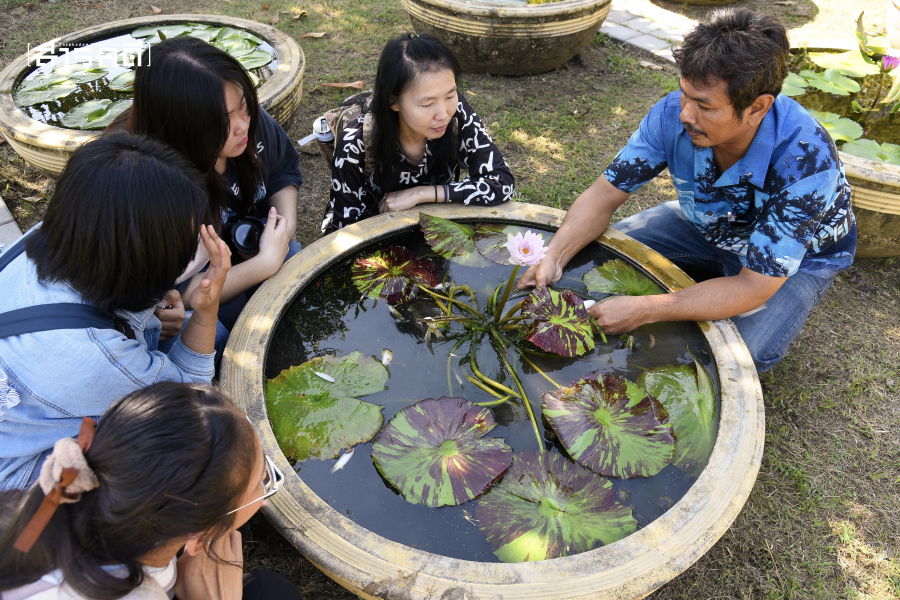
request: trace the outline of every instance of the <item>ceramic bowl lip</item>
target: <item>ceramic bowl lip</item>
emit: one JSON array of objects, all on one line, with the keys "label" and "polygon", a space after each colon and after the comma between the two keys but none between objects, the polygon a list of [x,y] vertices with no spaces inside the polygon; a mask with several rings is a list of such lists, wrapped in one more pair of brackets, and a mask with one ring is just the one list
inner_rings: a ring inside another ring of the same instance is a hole
[{"label": "ceramic bowl lip", "polygon": [[[344,586],[368,598],[376,597],[372,586],[406,581],[407,598],[425,598],[436,590],[466,589],[475,597],[534,598],[559,598],[560,584],[572,592],[566,598],[640,598],[680,574],[708,550],[733,522],[753,487],[762,457],[764,422],[761,387],[751,358],[734,325],[728,320],[699,323],[714,354],[720,383],[721,411],[717,441],[706,469],[680,501],[653,523],[619,542],[577,555],[530,563],[479,563],[436,555],[395,543],[361,527],[333,509],[306,486],[279,449],[265,411],[263,362],[274,330],[290,302],[313,279],[341,258],[379,239],[416,227],[420,212],[466,221],[480,220],[558,228],[564,215],[563,211],[521,203],[510,203],[489,209],[439,206],[382,215],[359,222],[309,245],[261,287],[241,315],[226,348],[220,379],[221,386],[249,416],[260,435],[264,448],[286,473],[285,491],[274,496],[263,512],[313,563]],[[608,230],[599,240],[602,245],[633,261],[643,256],[642,268],[669,290],[692,284],[690,279],[660,255],[616,230]]]},{"label": "ceramic bowl lip", "polygon": [[604,5],[610,4],[612,0],[567,0],[563,2],[549,2],[541,4],[522,6],[509,5],[493,3],[481,0],[409,0],[420,4],[456,14],[489,18],[501,16],[505,18],[518,19],[543,19],[556,16],[576,16],[583,13],[590,13],[594,12]]}]

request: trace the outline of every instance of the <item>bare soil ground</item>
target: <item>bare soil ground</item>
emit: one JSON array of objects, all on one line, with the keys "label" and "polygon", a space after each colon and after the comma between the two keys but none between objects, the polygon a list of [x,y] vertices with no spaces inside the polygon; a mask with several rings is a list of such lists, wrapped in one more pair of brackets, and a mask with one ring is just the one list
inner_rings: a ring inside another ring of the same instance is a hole
[{"label": "bare soil ground", "polygon": [[[762,378],[767,419],[766,446],[761,470],[751,497],[733,526],[700,561],[650,597],[661,599],[900,599],[900,311],[900,260],[861,260],[841,275],[815,311],[784,362]],[[516,175],[521,200],[565,209],[595,179],[636,127],[643,114],[666,92],[677,88],[676,71],[667,65],[659,72],[639,67],[637,55],[600,35],[577,58],[551,73],[525,77],[465,75],[462,87],[486,123]],[[304,98],[288,131],[295,141],[309,132],[312,120],[339,101],[344,92],[313,90],[318,83],[363,80],[371,86],[380,48],[388,38],[408,29],[408,19],[396,0],[311,0],[299,3],[273,1],[268,11],[262,10],[263,0],[152,0],[164,13],[197,12],[227,14],[269,22],[275,13],[283,14],[278,27],[294,36],[311,31],[327,32],[323,39],[299,39],[307,60]],[[151,14],[150,1],[118,0],[60,0],[25,6],[26,0],[0,1],[0,68],[34,44],[96,23]],[[245,542],[246,567],[264,566],[295,580],[308,599],[355,599],[297,553],[261,515],[252,519]],[[864,8],[867,26],[884,26],[883,0],[802,0],[778,4],[768,0],[739,0],[742,5],[782,17],[790,28],[827,37],[842,37]],[[23,229],[40,220],[54,184],[16,157],[6,145],[0,145],[0,192]],[[316,155],[301,153],[301,169],[307,181],[300,189],[298,237],[304,244],[316,240],[330,180],[324,162]],[[624,217],[676,196],[665,173],[633,195],[619,216]],[[701,19],[707,9],[654,0],[667,9]],[[309,18],[293,21],[283,18],[301,11],[306,9]]]}]

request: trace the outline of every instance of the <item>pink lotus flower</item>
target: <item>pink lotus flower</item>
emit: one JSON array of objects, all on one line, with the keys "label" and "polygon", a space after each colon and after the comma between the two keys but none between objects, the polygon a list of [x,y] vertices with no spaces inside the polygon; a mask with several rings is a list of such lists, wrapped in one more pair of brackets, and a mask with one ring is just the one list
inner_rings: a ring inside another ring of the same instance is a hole
[{"label": "pink lotus flower", "polygon": [[886,73],[891,71],[897,68],[900,64],[900,58],[893,56],[884,55],[883,58],[883,68]]},{"label": "pink lotus flower", "polygon": [[539,264],[546,254],[547,250],[541,235],[528,230],[525,234],[517,233],[515,237],[511,234],[508,234],[508,241],[505,246],[510,253],[510,263],[515,265],[526,266],[533,266]]}]

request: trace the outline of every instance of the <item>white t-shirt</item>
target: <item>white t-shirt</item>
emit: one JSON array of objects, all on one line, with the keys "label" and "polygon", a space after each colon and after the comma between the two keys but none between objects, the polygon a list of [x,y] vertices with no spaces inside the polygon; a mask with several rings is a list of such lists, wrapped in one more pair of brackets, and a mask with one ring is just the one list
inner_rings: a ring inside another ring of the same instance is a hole
[{"label": "white t-shirt", "polygon": [[[70,587],[64,584],[61,572],[57,570],[45,575],[39,580],[27,585],[0,593],[0,600],[90,600],[80,595]],[[144,571],[146,575],[142,584],[120,600],[171,600],[174,596],[174,588],[177,577],[176,559],[174,557],[166,567],[145,567]],[[125,575],[123,567],[109,567],[105,569],[112,573],[121,572]]]}]

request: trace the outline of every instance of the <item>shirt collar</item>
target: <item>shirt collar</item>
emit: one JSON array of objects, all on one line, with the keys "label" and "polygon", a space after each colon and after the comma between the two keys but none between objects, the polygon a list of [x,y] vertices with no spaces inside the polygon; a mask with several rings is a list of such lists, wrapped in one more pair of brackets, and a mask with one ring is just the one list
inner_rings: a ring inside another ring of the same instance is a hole
[{"label": "shirt collar", "polygon": [[776,121],[773,105],[764,117],[744,157],[727,170],[715,183],[714,187],[732,186],[744,183],[749,183],[758,188],[764,187],[765,182],[775,145]]}]

